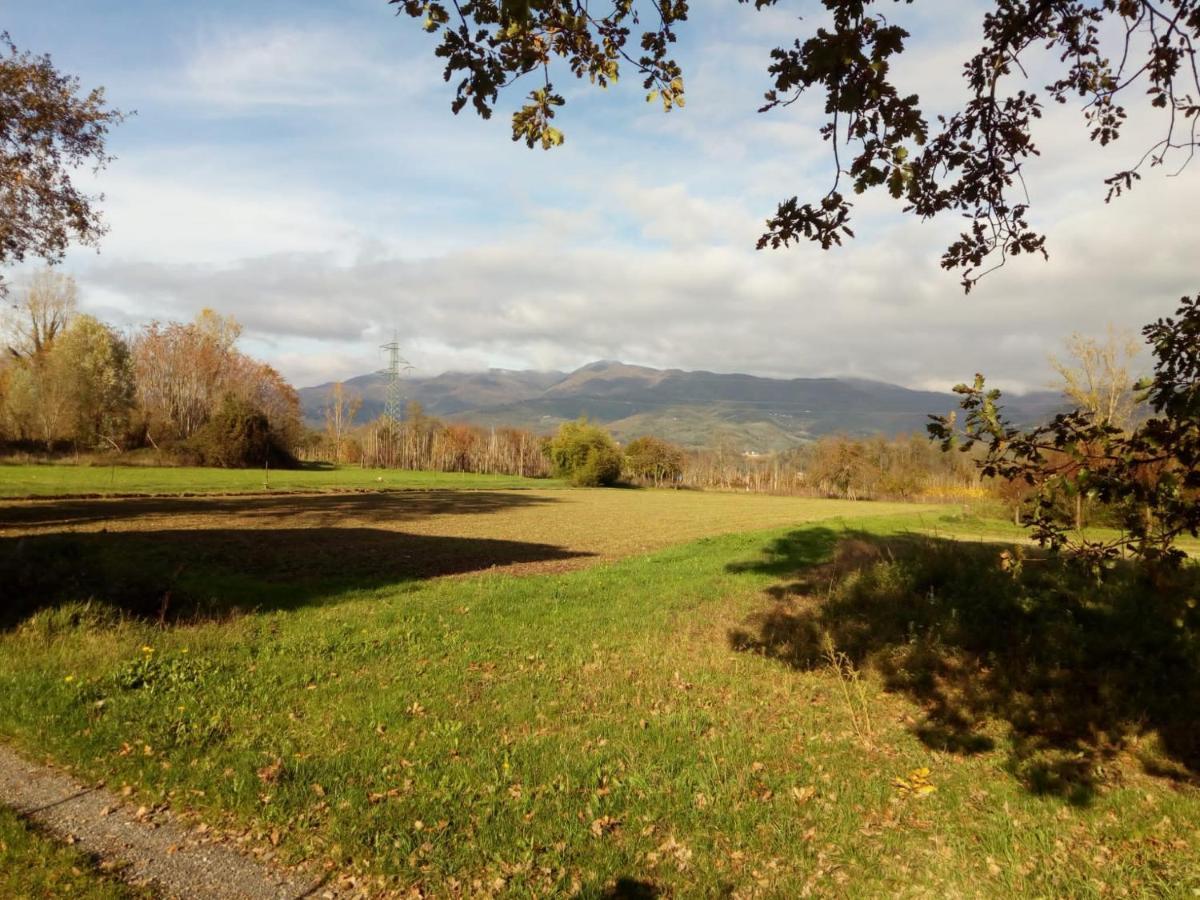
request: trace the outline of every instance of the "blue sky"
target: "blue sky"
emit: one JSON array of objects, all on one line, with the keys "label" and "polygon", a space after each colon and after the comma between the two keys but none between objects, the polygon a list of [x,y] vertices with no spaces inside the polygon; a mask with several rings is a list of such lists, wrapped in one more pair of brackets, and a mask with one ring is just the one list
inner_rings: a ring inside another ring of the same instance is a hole
[{"label": "blue sky", "polygon": [[[784,376],[846,374],[942,389],[981,370],[1013,388],[1041,388],[1051,380],[1046,358],[1070,332],[1101,333],[1109,323],[1133,328],[1171,310],[1177,297],[1192,292],[1200,231],[1197,169],[1171,180],[1152,173],[1131,197],[1106,208],[1100,179],[1140,154],[1152,131],[1135,115],[1129,133],[1109,152],[1090,147],[1077,108],[1052,109],[1037,131],[1046,155],[1030,172],[1035,224],[1049,231],[1051,261],[1021,260],[988,278],[968,299],[936,261],[958,222],[919,223],[899,216],[887,197],[865,199],[858,207],[857,239],[844,249],[755,252],[752,243],[779,198],[823,194],[832,171],[813,104],[759,116],[768,50],[797,31],[796,15],[816,10],[813,0],[761,13],[731,1],[701,0],[680,33],[689,105],[668,115],[647,103],[634,76],[604,93],[559,72],[566,146],[548,153],[510,142],[508,117],[520,97],[508,95],[491,121],[449,113],[450,91],[432,54],[433,39],[381,0],[335,2],[10,2],[0,18],[20,48],[49,53],[87,86],[105,84],[111,103],[138,112],[111,135],[116,162],[89,183],[104,192],[109,233],[99,251],[73,251],[65,265],[79,280],[83,307],[130,328],[149,319],[189,318],[205,305],[237,316],[246,326],[245,346],[302,385],[363,373],[379,366],[378,346],[395,327],[417,372],[430,375],[448,368],[571,368],[595,359]],[[980,6],[951,0],[888,9],[915,33],[900,76],[937,111],[962,95],[956,72],[974,45]]]}]

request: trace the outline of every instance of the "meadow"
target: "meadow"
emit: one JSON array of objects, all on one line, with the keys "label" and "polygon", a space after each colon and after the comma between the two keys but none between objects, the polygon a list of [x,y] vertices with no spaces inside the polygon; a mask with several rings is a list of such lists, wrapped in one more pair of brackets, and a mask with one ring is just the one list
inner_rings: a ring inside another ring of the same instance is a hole
[{"label": "meadow", "polygon": [[[963,515],[961,508],[646,490],[439,490],[384,493],[11,501],[0,502],[0,740],[130,793],[132,803],[169,806],[261,847],[282,863],[304,865],[363,892],[455,896],[1191,896],[1200,890],[1200,752],[1192,712],[1200,701],[1195,569],[1153,589],[1123,570],[1099,587],[1040,558],[980,540],[1005,526]],[[90,870],[44,846],[31,878]],[[32,849],[45,839],[0,817],[0,841]],[[94,875],[95,897],[116,888]]]},{"label": "meadow", "polygon": [[357,466],[309,464],[297,469],[270,470],[140,465],[76,465],[45,463],[0,463],[0,496],[10,498],[71,495],[106,496],[203,493],[208,494],[261,492],[383,490],[434,488],[486,488],[553,487],[561,483],[553,479],[537,479],[503,475],[387,469],[365,469]]}]

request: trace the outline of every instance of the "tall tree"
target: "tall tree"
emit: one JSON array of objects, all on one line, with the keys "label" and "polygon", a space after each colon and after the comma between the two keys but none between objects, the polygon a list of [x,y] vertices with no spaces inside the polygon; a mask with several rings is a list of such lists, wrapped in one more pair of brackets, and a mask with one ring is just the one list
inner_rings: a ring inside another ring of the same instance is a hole
[{"label": "tall tree", "polygon": [[[107,107],[102,87],[83,93],[77,77],[59,72],[48,55],[39,56],[17,50],[6,31],[0,34],[0,266],[12,265],[32,256],[52,263],[60,261],[71,241],[94,245],[105,230],[95,205],[102,197],[85,194],[73,183],[73,172],[81,166],[104,167],[111,159],[105,148],[109,129],[124,119],[123,112]],[[5,281],[0,277],[0,296],[5,292]]]},{"label": "tall tree", "polygon": [[342,446],[347,434],[353,426],[354,420],[362,404],[361,396],[347,392],[343,382],[336,382],[331,387],[329,401],[324,410],[327,435],[333,447],[335,464],[340,462]]},{"label": "tall tree", "polygon": [[39,358],[51,348],[56,338],[68,328],[77,311],[77,286],[72,277],[47,268],[36,272],[30,280],[19,302],[12,305],[5,319],[5,329],[9,352],[15,357],[31,360]]},{"label": "tall tree", "polygon": [[[992,0],[981,24],[981,46],[960,69],[969,97],[960,109],[931,123],[916,94],[906,93],[893,77],[892,65],[908,48],[910,32],[892,20],[900,3],[880,0],[820,0],[825,14],[812,17],[807,33],[771,51],[768,72],[772,83],[760,112],[786,109],[811,89],[824,95],[824,121],[818,133],[832,147],[833,181],[825,196],[804,202],[795,196],[780,202],[757,246],[780,247],[805,238],[827,249],[853,236],[846,182],[856,195],[879,187],[904,204],[904,210],[924,219],[946,213],[964,216],[971,224],[943,253],[942,267],[961,270],[965,290],[1009,255],[1046,252],[1045,237],[1030,225],[1022,168],[1039,150],[1032,131],[1044,101],[1027,83],[1027,62],[1041,52],[1053,70],[1043,92],[1055,103],[1081,98],[1090,139],[1105,146],[1120,136],[1126,115],[1122,97],[1132,96],[1163,114],[1160,140],[1106,180],[1109,200],[1134,186],[1144,168],[1192,158],[1200,119],[1200,72],[1193,45],[1200,40],[1200,0]],[[689,10],[688,0],[615,0],[601,10],[577,0],[388,0],[440,38],[435,53],[445,61],[444,79],[456,81],[455,114],[470,104],[484,119],[490,117],[501,92],[529,73],[542,77],[512,118],[512,139],[549,149],[565,139],[552,123],[565,101],[552,82],[558,67],[601,86],[616,81],[623,67],[632,68],[648,92],[646,98],[668,110],[685,105],[683,71],[670,52]],[[752,0],[756,10],[776,7],[781,0]]]},{"label": "tall tree", "polygon": [[119,450],[128,425],[133,399],[132,365],[128,345],[114,330],[90,315],[79,315],[55,345],[51,353],[48,375],[60,381],[66,399],[68,420],[66,434],[78,444],[88,448],[106,446]]},{"label": "tall tree", "polygon": [[1139,344],[1131,332],[1110,328],[1104,340],[1073,333],[1066,341],[1066,358],[1051,356],[1049,361],[1060,378],[1062,390],[1077,407],[1090,413],[1099,424],[1111,425],[1123,430],[1129,427],[1137,404],[1136,381],[1130,367],[1139,354]]}]

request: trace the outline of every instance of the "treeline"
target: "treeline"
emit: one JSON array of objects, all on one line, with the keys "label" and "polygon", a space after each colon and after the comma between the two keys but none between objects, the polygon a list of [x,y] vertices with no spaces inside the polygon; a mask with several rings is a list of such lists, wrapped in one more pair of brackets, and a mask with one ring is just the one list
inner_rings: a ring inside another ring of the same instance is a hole
[{"label": "treeline", "polygon": [[0,443],[29,450],[85,452],[99,450],[123,452],[149,447],[179,462],[229,466],[287,464],[303,432],[297,392],[272,368],[247,356],[236,347],[242,329],[234,319],[205,309],[192,323],[153,323],[128,334],[77,310],[75,283],[68,277],[49,270],[37,274],[4,319],[5,352],[0,363]]},{"label": "treeline", "polygon": [[793,449],[768,455],[746,454],[727,444],[713,449],[686,453],[676,479],[680,485],[694,488],[794,494],[849,499],[904,499],[957,500],[976,499],[992,493],[996,486],[985,486],[972,461],[961,454],[946,454],[924,435],[856,438],[836,434]]},{"label": "treeline", "polygon": [[953,500],[978,499],[989,495],[973,462],[962,454],[948,454],[923,436],[854,438],[833,435],[785,452],[764,455],[739,451],[731,441],[718,441],[715,450],[689,451],[652,436],[639,437],[621,449],[603,428],[582,422],[565,423],[546,446],[553,473],[579,484],[612,484],[621,479],[628,483],[698,489],[712,489],[856,499]]},{"label": "treeline", "polygon": [[357,464],[367,468],[397,468],[419,470],[542,477],[549,475],[551,470],[545,450],[547,439],[526,430],[507,427],[489,428],[442,421],[426,414],[418,402],[410,403],[401,422],[382,416],[369,423],[356,424],[355,419],[361,404],[360,398],[348,394],[340,383],[334,385],[324,409],[324,430],[309,432],[298,451],[301,459],[338,464]]},{"label": "treeline", "polygon": [[332,386],[323,411],[325,423],[322,432],[310,432],[299,453],[305,460],[387,467],[542,477],[553,474],[581,485],[605,485],[620,481],[647,486],[729,490],[855,499],[970,500],[1003,493],[997,486],[985,487],[971,459],[959,454],[945,454],[925,436],[853,438],[832,435],[791,450],[765,455],[744,452],[730,440],[718,440],[713,450],[687,450],[653,436],[641,436],[621,448],[604,428],[584,421],[564,423],[552,438],[515,428],[487,428],[443,421],[426,415],[419,403],[410,403],[402,423],[382,417],[370,423],[355,423],[362,401],[339,383]]}]

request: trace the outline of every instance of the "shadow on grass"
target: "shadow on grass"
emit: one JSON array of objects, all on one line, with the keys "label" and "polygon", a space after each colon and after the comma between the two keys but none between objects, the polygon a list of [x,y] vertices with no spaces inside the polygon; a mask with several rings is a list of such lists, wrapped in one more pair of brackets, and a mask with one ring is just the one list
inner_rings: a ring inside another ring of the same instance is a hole
[{"label": "shadow on grass", "polygon": [[503,540],[433,536],[367,528],[317,528],[163,530],[31,535],[0,539],[0,629],[14,626],[40,610],[64,605],[92,602],[109,610],[166,623],[224,616],[236,611],[292,608],[316,602],[345,590],[374,588],[519,564],[553,567],[588,554],[546,544]]},{"label": "shadow on grass", "polygon": [[91,523],[128,521],[146,517],[188,517],[190,523],[212,518],[236,518],[248,523],[274,523],[285,517],[297,524],[334,524],[345,521],[394,523],[443,515],[484,514],[560,502],[553,498],[517,491],[435,489],[349,493],[203,496],[141,497],[109,499],[43,499],[19,502],[0,502],[0,529],[41,530],[77,527]]},{"label": "shadow on grass", "polygon": [[580,895],[580,900],[655,900],[663,895],[653,883],[628,876],[619,878],[611,885],[601,890],[590,891],[585,889]]},{"label": "shadow on grass", "polygon": [[931,748],[961,755],[995,750],[995,724],[1006,725],[1010,741],[1007,768],[1034,792],[1059,794],[1078,804],[1089,801],[1118,753],[1134,752],[1147,772],[1190,782],[1200,781],[1200,734],[1195,715],[1200,706],[1200,569],[1194,567],[1152,579],[1128,567],[1111,572],[1102,585],[1055,560],[1033,557],[1014,569],[1000,560],[1001,547],[913,536],[883,538],[855,532],[834,547],[834,535],[826,529],[804,529],[775,542],[762,559],[730,568],[785,577],[768,591],[773,603],[728,636],[734,649],[762,654],[804,671],[826,666],[828,641],[856,665],[877,670],[888,689],[906,694],[924,709],[924,719],[912,729]]}]

